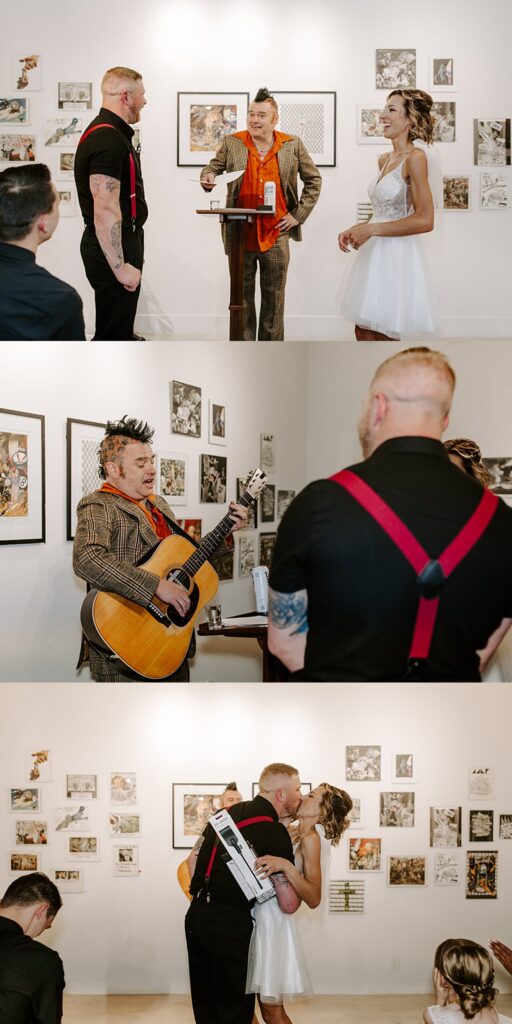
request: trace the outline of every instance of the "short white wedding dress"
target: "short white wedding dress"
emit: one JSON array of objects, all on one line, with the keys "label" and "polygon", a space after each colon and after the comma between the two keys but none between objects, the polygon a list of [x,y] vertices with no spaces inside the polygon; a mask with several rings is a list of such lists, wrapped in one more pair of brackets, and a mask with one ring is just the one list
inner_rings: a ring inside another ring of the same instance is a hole
[{"label": "short white wedding dress", "polygon": [[[382,333],[396,340],[418,334],[430,333],[436,331],[433,291],[427,270],[421,237],[417,235],[391,237],[373,236],[356,252],[348,256],[355,261],[349,275],[341,310],[345,317],[361,327]],[[403,161],[390,172],[378,175],[367,188],[373,210],[372,222],[384,222],[402,219],[414,212],[409,187],[403,177]]]},{"label": "short white wedding dress", "polygon": [[[296,915],[285,914],[280,910],[277,899],[273,898],[265,903],[255,905],[253,909],[254,926],[250,945],[246,991],[258,993],[263,1003],[279,1003],[312,993],[311,982],[295,919]],[[320,824],[315,827],[321,839],[321,863],[323,887],[328,886],[330,853],[331,847]],[[303,870],[300,848],[294,847],[295,864],[299,872]]]}]

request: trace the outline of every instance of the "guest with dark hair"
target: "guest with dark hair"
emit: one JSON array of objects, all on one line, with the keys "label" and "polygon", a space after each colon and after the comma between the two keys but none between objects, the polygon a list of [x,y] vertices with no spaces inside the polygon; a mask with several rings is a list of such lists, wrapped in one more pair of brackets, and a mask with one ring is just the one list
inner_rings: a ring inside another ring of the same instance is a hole
[{"label": "guest with dark hair", "polygon": [[[301,139],[275,129],[279,119],[278,104],[266,88],[260,88],[249,107],[247,130],[225,135],[215,157],[202,171],[200,178],[206,191],[214,187],[216,175],[239,170],[241,175],[228,185],[226,207],[255,208],[264,204],[264,186],[271,182],[275,187],[275,212],[247,223],[244,246],[244,335],[242,340],[284,340],[284,308],[286,279],[289,261],[289,238],[301,241],[301,227],[315,206],[321,190],[321,176]],[[258,329],[255,302],[255,282],[258,265],[260,272],[261,306]],[[222,224],[225,253],[230,256],[231,247],[230,224]],[[299,200],[297,175],[303,183],[303,189]]]},{"label": "guest with dark hair", "polygon": [[59,218],[59,195],[51,180],[50,171],[44,164],[32,164],[7,169],[0,173],[0,340],[85,340],[82,302],[76,290],[35,263],[38,246],[51,238],[57,226]]},{"label": "guest with dark hair", "polygon": [[427,1008],[423,1015],[424,1024],[460,1024],[467,1020],[478,1020],[479,1024],[510,1024],[511,1018],[498,1014],[495,1008],[497,990],[494,986],[494,971],[491,957],[486,949],[474,941],[465,939],[447,939],[440,944],[436,950],[433,973],[433,979],[436,998],[436,1004]]},{"label": "guest with dark hair", "polygon": [[47,876],[41,873],[31,873],[13,880],[0,902],[0,1020],[6,1024],[59,1024],[62,1017],[62,995],[64,987],[64,973],[61,959],[55,951],[34,940],[52,926],[53,921],[62,904],[59,891]]}]

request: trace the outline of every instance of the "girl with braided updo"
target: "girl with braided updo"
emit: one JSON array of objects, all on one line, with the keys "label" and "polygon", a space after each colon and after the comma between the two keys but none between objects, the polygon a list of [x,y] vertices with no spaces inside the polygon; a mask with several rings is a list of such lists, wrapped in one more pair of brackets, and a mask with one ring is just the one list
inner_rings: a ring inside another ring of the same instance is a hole
[{"label": "girl with braided updo", "polygon": [[[352,800],[345,791],[323,782],[303,797],[294,822],[287,827],[293,844],[295,864],[283,858],[267,855],[258,858],[255,866],[261,876],[266,878],[281,872],[306,905],[313,910],[320,905],[323,885],[327,883],[330,847],[337,845],[349,825],[349,813],[352,808]],[[251,940],[246,992],[257,992],[261,1012],[265,1024],[292,1024],[283,1004],[284,998],[293,998],[311,991],[309,976],[292,915],[281,913],[276,900],[272,899],[254,907],[255,926]]]},{"label": "girl with braided updo", "polygon": [[383,137],[392,143],[392,151],[378,159],[378,173],[368,190],[373,210],[372,219],[343,230],[338,237],[339,248],[346,253],[365,248],[358,255],[348,280],[342,310],[346,318],[355,321],[355,335],[358,340],[394,340],[435,331],[432,297],[419,236],[434,229],[434,206],[442,206],[442,177],[439,163],[432,150],[435,122],[432,112],[432,97],[421,89],[397,89],[390,93],[380,119],[384,127]]},{"label": "girl with braided updo", "polygon": [[438,946],[435,955],[433,979],[437,1003],[425,1010],[423,1016],[424,1024],[463,1024],[464,1020],[475,1021],[475,1024],[510,1024],[511,1018],[499,1014],[495,1008],[497,990],[494,986],[494,970],[491,958],[486,949],[472,940],[462,939],[447,939]]}]

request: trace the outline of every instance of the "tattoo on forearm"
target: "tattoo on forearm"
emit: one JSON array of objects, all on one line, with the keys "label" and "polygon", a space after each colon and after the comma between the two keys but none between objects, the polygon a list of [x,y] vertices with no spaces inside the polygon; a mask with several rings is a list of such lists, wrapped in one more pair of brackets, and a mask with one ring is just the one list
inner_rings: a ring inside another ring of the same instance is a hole
[{"label": "tattoo on forearm", "polygon": [[111,238],[112,246],[119,262],[116,265],[115,269],[119,269],[124,261],[124,257],[122,243],[122,220],[118,220],[111,228]]},{"label": "tattoo on forearm", "polygon": [[307,611],[307,597],[301,592],[285,594],[269,590],[269,620],[279,629],[288,629],[294,627],[291,632],[291,636],[306,632],[308,628]]}]

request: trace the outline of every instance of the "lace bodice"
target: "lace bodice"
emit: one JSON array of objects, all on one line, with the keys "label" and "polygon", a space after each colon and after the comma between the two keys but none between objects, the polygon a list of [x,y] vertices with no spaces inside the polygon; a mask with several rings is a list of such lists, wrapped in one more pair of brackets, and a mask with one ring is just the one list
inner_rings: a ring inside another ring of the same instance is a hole
[{"label": "lace bodice", "polygon": [[371,183],[368,189],[368,194],[372,204],[374,221],[386,221],[402,219],[413,212],[410,195],[410,189],[402,175],[402,161],[400,165],[382,177],[378,175]]}]

